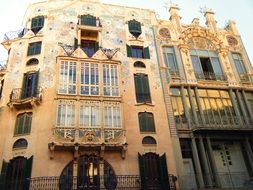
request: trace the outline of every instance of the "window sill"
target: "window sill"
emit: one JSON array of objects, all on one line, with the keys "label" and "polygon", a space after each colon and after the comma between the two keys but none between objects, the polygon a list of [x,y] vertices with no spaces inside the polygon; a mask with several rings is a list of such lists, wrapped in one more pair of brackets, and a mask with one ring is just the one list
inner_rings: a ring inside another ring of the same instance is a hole
[{"label": "window sill", "polygon": [[135,106],[140,106],[144,105],[148,106],[152,106],[152,107],[156,105],[152,103],[147,103],[143,102],[145,103],[135,103]]},{"label": "window sill", "polygon": [[26,133],[22,134],[14,134],[14,136],[12,137],[14,137],[27,136],[31,134],[32,133]]},{"label": "window sill", "polygon": [[149,134],[153,135],[156,135],[156,132],[145,132],[147,131],[144,132],[140,131],[140,134],[145,135],[151,135]]}]

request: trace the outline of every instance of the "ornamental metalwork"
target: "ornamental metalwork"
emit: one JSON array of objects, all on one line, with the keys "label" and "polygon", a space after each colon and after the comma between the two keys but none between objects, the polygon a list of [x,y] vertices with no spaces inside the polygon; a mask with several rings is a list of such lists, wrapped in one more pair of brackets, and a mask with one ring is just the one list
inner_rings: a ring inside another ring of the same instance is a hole
[{"label": "ornamental metalwork", "polygon": [[101,48],[102,52],[106,55],[108,59],[112,59],[115,54],[120,50],[120,48],[112,49],[105,48]]},{"label": "ornamental metalwork", "polygon": [[68,45],[63,43],[58,43],[59,46],[63,48],[63,49],[69,57],[70,56],[74,53],[75,49],[76,50],[75,46]]},{"label": "ornamental metalwork", "polygon": [[229,46],[234,46],[238,45],[238,42],[236,38],[232,36],[228,36],[227,37],[226,36],[227,40]]}]

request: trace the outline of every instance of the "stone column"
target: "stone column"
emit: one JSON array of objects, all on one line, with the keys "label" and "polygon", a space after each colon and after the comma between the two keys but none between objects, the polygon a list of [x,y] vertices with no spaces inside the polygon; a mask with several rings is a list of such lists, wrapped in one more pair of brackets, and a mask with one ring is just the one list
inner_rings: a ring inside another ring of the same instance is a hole
[{"label": "stone column", "polygon": [[244,105],[241,98],[241,95],[237,89],[236,91],[237,101],[242,111],[242,112],[244,119],[245,120],[247,125],[249,125],[248,116],[245,109]]},{"label": "stone column", "polygon": [[244,141],[244,144],[247,154],[251,168],[252,173],[253,171],[253,154],[249,141],[248,137],[246,137]]},{"label": "stone column", "polygon": [[196,168],[195,167],[196,171],[197,178],[198,180],[199,188],[204,188],[205,186],[202,173],[201,168],[201,167],[198,154],[196,144],[195,139],[193,136],[191,139],[193,158],[194,164]]},{"label": "stone column", "polygon": [[202,137],[199,137],[200,149],[200,155],[201,153],[200,157],[203,164],[203,166],[204,172],[206,176],[205,175],[205,179],[207,183],[208,187],[211,187],[209,188],[213,187],[213,183],[211,177],[210,171],[208,166],[205,148],[204,146],[203,139]]},{"label": "stone column", "polygon": [[235,97],[233,93],[232,89],[229,89],[229,93],[232,103],[234,109],[240,125],[243,125],[243,121],[240,114],[237,102],[236,103]]},{"label": "stone column", "polygon": [[185,93],[184,88],[182,85],[180,89],[182,97],[182,102],[184,109],[184,110],[187,120],[188,127],[191,128],[191,120],[188,110],[189,109],[186,102],[186,97]]},{"label": "stone column", "polygon": [[197,87],[194,88],[195,93],[196,101],[198,105],[199,113],[200,111],[201,118],[203,122],[203,124],[207,124],[206,123],[203,111],[201,106],[200,99],[198,92]]},{"label": "stone column", "polygon": [[206,138],[207,142],[207,149],[209,156],[210,164],[212,169],[216,184],[216,187],[221,187],[221,183],[218,175],[218,172],[215,161],[212,148],[210,138],[208,137]]},{"label": "stone column", "polygon": [[199,123],[196,111],[194,105],[193,97],[192,96],[191,89],[189,86],[187,89],[190,102],[193,113],[194,118],[196,125],[199,125]]}]

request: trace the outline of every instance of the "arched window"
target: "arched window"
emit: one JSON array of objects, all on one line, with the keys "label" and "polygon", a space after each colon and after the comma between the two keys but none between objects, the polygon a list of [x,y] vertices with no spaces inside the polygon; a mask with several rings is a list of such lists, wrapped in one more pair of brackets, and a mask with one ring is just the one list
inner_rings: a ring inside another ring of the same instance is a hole
[{"label": "arched window", "polygon": [[28,66],[37,65],[39,62],[39,60],[35,58],[31,58],[33,59],[29,59],[26,64]]},{"label": "arched window", "polygon": [[152,113],[144,112],[140,112],[138,116],[139,116],[139,120],[140,130],[142,132],[155,132],[155,126],[154,117]]},{"label": "arched window", "polygon": [[146,136],[148,137],[144,137],[142,141],[142,144],[145,145],[156,145],[157,144],[156,140],[152,137],[150,136]]},{"label": "arched window", "polygon": [[136,61],[134,64],[134,67],[142,68],[146,68],[145,64],[144,63],[140,61]]},{"label": "arched window", "polygon": [[28,144],[27,140],[25,139],[19,139],[16,141],[15,142],[13,145],[13,149],[23,148],[27,148]]},{"label": "arched window", "polygon": [[29,134],[31,130],[32,117],[32,113],[22,113],[17,116],[15,130],[14,134],[17,135],[25,134]]}]

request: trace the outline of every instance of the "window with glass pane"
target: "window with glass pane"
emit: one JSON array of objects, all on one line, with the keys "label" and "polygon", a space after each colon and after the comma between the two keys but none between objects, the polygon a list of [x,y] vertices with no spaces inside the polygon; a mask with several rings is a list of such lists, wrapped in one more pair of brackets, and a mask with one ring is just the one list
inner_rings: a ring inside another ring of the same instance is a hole
[{"label": "window with glass pane", "polygon": [[129,32],[134,36],[135,36],[137,39],[142,32],[141,27],[141,23],[135,20],[130,20],[132,21],[128,21]]},{"label": "window with glass pane", "polygon": [[152,113],[144,112],[142,112],[138,114],[139,120],[140,131],[143,132],[155,132],[155,126],[154,117]]},{"label": "window with glass pane", "polygon": [[72,101],[62,101],[58,104],[57,115],[57,126],[60,127],[75,127],[75,103]]},{"label": "window with glass pane", "polygon": [[132,47],[132,57],[139,58],[143,58],[143,47],[133,46]]},{"label": "window with glass pane", "polygon": [[66,94],[76,94],[76,62],[66,61],[61,61],[60,68],[60,73],[59,78],[60,76],[59,83],[59,93]]},{"label": "window with glass pane", "polygon": [[253,92],[246,92],[245,94],[250,108],[252,113],[253,113]]},{"label": "window with glass pane", "polygon": [[169,70],[170,74],[175,75],[179,75],[178,67],[174,51],[173,47],[164,47],[163,50],[163,54],[165,63]]},{"label": "window with glass pane", "polygon": [[35,43],[30,43],[28,47],[27,56],[36,55],[41,53],[41,46],[42,42],[33,42]]},{"label": "window with glass pane", "polygon": [[16,135],[29,134],[31,130],[32,117],[32,113],[22,113],[17,116],[15,130],[14,135]]},{"label": "window with glass pane", "polygon": [[36,33],[43,28],[44,24],[44,16],[37,16],[39,17],[32,18],[31,26],[31,30],[36,34]]},{"label": "window with glass pane", "polygon": [[120,105],[114,104],[116,105],[112,104],[105,104],[104,107],[104,124],[105,128],[117,128],[121,127],[121,116]]},{"label": "window with glass pane", "polygon": [[100,114],[99,103],[97,102],[82,102],[80,106],[80,126],[83,127],[100,127]]},{"label": "window with glass pane", "polygon": [[175,123],[177,127],[185,127],[184,124],[187,124],[187,119],[185,113],[184,106],[183,108],[182,96],[179,88],[170,88],[170,93],[172,105],[174,118],[175,119]]},{"label": "window with glass pane", "polygon": [[99,69],[98,64],[88,63],[81,63],[81,83],[80,94],[85,95],[99,95]]},{"label": "window with glass pane", "polygon": [[117,65],[105,64],[103,66],[103,95],[106,96],[119,96],[119,86],[118,69]]},{"label": "window with glass pane", "polygon": [[243,60],[240,54],[236,53],[232,53],[232,57],[236,68],[237,72],[238,73],[241,80],[248,81],[248,76],[245,74],[247,74]]},{"label": "window with glass pane", "polygon": [[135,74],[134,77],[135,83],[136,99],[137,103],[151,103],[151,98],[149,86],[148,75],[142,74]]},{"label": "window with glass pane", "polygon": [[96,17],[95,17],[91,15],[81,15],[81,25],[96,26]]},{"label": "window with glass pane", "polygon": [[197,79],[208,80],[225,80],[225,78],[222,69],[217,53],[213,51],[201,50],[196,50],[192,49],[191,51],[190,49],[191,59],[196,77]]}]

